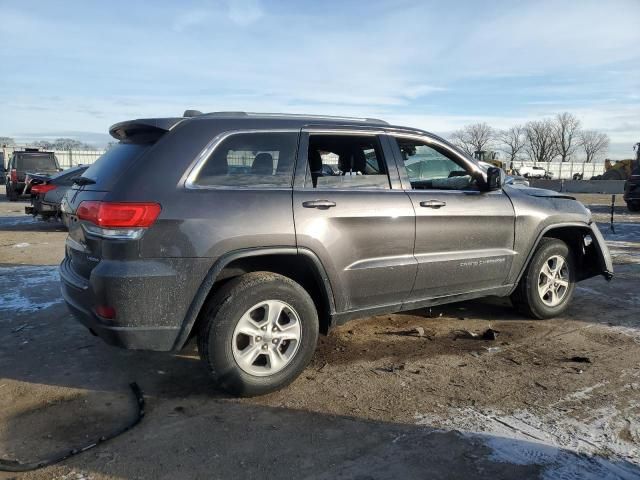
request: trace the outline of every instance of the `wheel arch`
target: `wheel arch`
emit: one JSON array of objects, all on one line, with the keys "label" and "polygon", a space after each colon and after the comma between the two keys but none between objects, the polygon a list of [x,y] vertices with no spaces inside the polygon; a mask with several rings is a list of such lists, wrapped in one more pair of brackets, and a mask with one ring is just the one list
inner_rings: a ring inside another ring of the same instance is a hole
[{"label": "wheel arch", "polygon": [[330,280],[324,267],[316,254],[307,248],[285,247],[268,247],[237,250],[224,255],[213,264],[197,291],[184,318],[180,332],[171,350],[177,351],[183,348],[192,335],[197,331],[200,319],[200,313],[206,301],[214,291],[216,287],[233,278],[254,271],[267,271],[283,275],[299,283],[310,295],[316,306],[322,332],[326,333],[330,327],[336,310],[332,286]]},{"label": "wheel arch", "polygon": [[[555,238],[561,240],[566,243],[573,254],[576,261],[577,282],[597,275],[603,272],[597,268],[600,263],[599,258],[599,253],[595,247],[596,239],[593,238],[591,226],[583,223],[565,223],[550,225],[544,228],[538,235],[527,256],[526,260],[520,270],[515,283],[516,286],[520,281],[531,261],[535,252],[543,238]],[[588,246],[585,242],[586,237],[591,237],[591,242]]]}]

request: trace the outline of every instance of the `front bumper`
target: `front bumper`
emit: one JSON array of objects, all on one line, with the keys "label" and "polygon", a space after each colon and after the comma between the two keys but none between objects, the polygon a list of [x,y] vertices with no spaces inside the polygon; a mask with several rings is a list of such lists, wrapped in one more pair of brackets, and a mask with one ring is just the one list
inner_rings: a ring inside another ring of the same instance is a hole
[{"label": "front bumper", "polygon": [[614,276],[614,272],[612,260],[608,247],[596,223],[594,222],[590,224],[591,233],[591,237],[600,263],[599,267],[602,274],[607,280],[611,280]]}]

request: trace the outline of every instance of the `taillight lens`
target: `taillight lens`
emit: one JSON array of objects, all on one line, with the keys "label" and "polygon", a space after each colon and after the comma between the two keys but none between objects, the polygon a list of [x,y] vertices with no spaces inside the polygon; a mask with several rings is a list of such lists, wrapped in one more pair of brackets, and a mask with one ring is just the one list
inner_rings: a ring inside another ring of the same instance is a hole
[{"label": "taillight lens", "polygon": [[10,173],[10,177],[11,181],[15,183],[18,181],[17,178],[17,171],[16,169],[12,169]]},{"label": "taillight lens", "polygon": [[31,187],[31,193],[34,194],[39,194],[48,192],[57,188],[55,185],[49,184],[39,184]]},{"label": "taillight lens", "polygon": [[157,203],[123,203],[92,201],[82,201],[77,209],[76,214],[79,219],[88,221],[100,227],[107,228],[145,228],[150,226],[154,223],[161,211],[161,205]]}]

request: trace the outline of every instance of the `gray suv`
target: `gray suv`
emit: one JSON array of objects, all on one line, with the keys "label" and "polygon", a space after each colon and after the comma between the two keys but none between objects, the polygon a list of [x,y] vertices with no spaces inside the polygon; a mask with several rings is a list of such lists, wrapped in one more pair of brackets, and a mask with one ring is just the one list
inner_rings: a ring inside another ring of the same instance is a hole
[{"label": "gray suv", "polygon": [[279,389],[297,377],[312,358],[319,333],[352,318],[409,310],[490,295],[509,296],[522,313],[540,319],[556,316],[566,310],[577,281],[598,275],[613,277],[611,257],[590,212],[573,197],[545,190],[505,184],[502,169],[485,168],[443,139],[426,132],[371,119],[223,112],[204,114],[188,110],[183,117],[129,120],[112,126],[109,133],[119,141],[78,179],[63,201],[63,217],[69,228],[65,258],[60,267],[63,295],[72,312],[89,329],[108,343],[131,349],[178,351],[193,337],[197,337],[199,351],[217,384],[235,395],[256,395]]}]

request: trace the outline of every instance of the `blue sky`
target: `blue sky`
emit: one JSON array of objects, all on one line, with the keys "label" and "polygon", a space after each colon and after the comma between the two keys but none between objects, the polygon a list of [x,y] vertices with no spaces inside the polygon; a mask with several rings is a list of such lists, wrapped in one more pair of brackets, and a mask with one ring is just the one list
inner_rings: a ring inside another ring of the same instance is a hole
[{"label": "blue sky", "polygon": [[603,130],[613,139],[609,154],[614,158],[630,157],[632,144],[640,140],[640,1],[491,1],[395,2],[223,0],[163,1],[64,1],[0,0],[0,135],[26,139],[44,136],[74,135],[91,142],[105,142],[108,125],[124,119],[149,116],[174,116],[189,107],[205,111],[240,110],[372,116],[445,134],[469,122],[484,121],[501,128],[565,111],[576,113],[585,127]]}]

